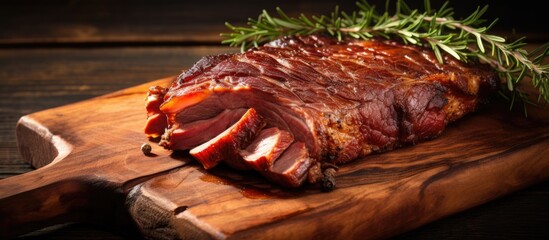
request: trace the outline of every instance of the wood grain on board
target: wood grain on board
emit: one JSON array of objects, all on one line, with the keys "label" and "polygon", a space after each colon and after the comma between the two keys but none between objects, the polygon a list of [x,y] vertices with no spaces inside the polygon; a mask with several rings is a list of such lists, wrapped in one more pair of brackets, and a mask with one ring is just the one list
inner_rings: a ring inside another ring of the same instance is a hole
[{"label": "wood grain on board", "polygon": [[[225,1],[178,1],[164,0],[151,2],[147,1],[81,1],[63,0],[45,1],[20,0],[0,3],[0,128],[0,178],[6,178],[28,172],[34,169],[20,156],[16,142],[16,124],[20,117],[38,111],[76,102],[178,73],[182,69],[190,67],[196,60],[205,55],[236,50],[218,46],[221,39],[218,34],[225,31],[224,21],[242,25],[247,17],[256,17],[263,8],[272,12],[279,5],[291,15],[301,12],[317,14],[330,12],[336,3],[346,10],[353,6],[353,1],[261,1],[247,0]],[[547,224],[549,217],[549,180],[509,195],[439,220],[398,236],[396,239],[468,239],[472,238],[525,239],[547,239],[549,235]],[[529,43],[545,43],[549,32],[538,24],[545,21],[544,9],[539,1],[529,0],[509,4],[494,0],[482,0],[471,4],[460,4],[454,1],[450,1],[459,17],[469,13],[478,5],[490,4],[485,19],[500,19],[491,32],[514,38],[525,35]],[[73,239],[104,240],[137,239],[132,227],[115,227],[121,224],[125,210],[115,214],[120,216],[119,220],[110,219],[97,224],[99,218],[105,220],[104,214],[113,215],[110,208],[106,213],[88,209],[88,216],[99,216],[90,223],[71,223],[45,228],[19,238],[29,240],[43,239],[62,240]],[[124,201],[125,193],[113,197],[110,191],[101,191],[102,197],[86,194],[103,203],[116,202],[115,206]],[[368,0],[382,10],[385,0]],[[407,1],[420,7],[423,1]],[[445,1],[431,1],[436,5]]]},{"label": "wood grain on board", "polygon": [[0,180],[0,223],[3,236],[12,236],[53,224],[74,221],[90,222],[96,224],[129,225],[124,219],[131,215],[144,237],[274,238],[388,237],[417,227],[450,214],[464,210],[533,184],[546,180],[549,176],[549,127],[493,108],[467,117],[453,124],[437,139],[382,154],[377,154],[341,167],[337,177],[338,189],[324,194],[312,185],[299,190],[290,190],[273,186],[260,177],[250,173],[245,174],[222,167],[207,172],[183,154],[174,154],[153,144],[153,156],[144,156],[138,147],[147,140],[141,132],[145,116],[142,108],[147,87],[156,84],[167,85],[171,79],[164,79],[92,99],[31,114],[20,119],[17,130],[21,154],[34,165],[41,168],[32,172]]},{"label": "wood grain on board", "polygon": [[[166,150],[163,155],[144,156],[140,149],[141,144],[147,140],[142,131],[143,110],[137,107],[144,104],[144,94],[148,88],[148,84],[97,98],[44,111],[25,116],[20,119],[17,126],[18,146],[23,157],[38,169],[28,173],[0,180],[0,237],[11,237],[57,223],[75,222],[95,222],[99,224],[116,224],[123,215],[123,199],[128,189],[145,179],[185,164],[185,159],[173,158]],[[160,152],[161,147],[155,147],[155,152]],[[131,106],[130,111],[120,111]]]}]

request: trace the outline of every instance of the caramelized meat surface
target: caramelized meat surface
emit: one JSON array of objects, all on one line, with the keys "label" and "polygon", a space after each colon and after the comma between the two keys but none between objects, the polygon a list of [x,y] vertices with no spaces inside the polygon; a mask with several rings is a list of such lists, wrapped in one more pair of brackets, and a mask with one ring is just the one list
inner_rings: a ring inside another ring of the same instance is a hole
[{"label": "caramelized meat surface", "polygon": [[[163,135],[162,145],[170,149],[190,150],[208,169],[221,160],[236,168],[257,170],[273,182],[288,186],[299,186],[307,179],[308,169],[324,162],[340,164],[377,152],[385,151],[438,136],[447,124],[476,109],[483,99],[494,91],[498,80],[496,74],[484,65],[472,63],[466,64],[446,55],[442,65],[430,50],[389,41],[373,40],[347,40],[338,42],[331,38],[313,35],[304,37],[286,37],[243,53],[205,57],[180,76],[165,93],[157,87],[151,88],[147,110],[149,118],[144,131],[151,137]],[[252,110],[258,119],[244,119],[254,124],[242,124],[244,117]],[[230,138],[233,145],[220,144]],[[208,159],[212,154],[217,158]]]}]

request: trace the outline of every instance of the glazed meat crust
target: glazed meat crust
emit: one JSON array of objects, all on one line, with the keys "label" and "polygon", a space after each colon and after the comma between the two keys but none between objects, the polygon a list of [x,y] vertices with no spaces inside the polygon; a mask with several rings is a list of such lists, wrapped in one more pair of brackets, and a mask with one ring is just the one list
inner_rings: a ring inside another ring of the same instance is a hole
[{"label": "glazed meat crust", "polygon": [[[148,136],[164,135],[162,144],[168,148],[179,145],[169,140],[177,138],[178,129],[190,129],[197,122],[215,118],[226,110],[254,109],[263,120],[265,128],[273,128],[290,133],[295,143],[302,143],[306,151],[296,150],[296,156],[309,159],[305,165],[310,167],[322,162],[343,163],[377,152],[388,150],[438,136],[447,124],[476,109],[483,100],[494,91],[498,80],[497,75],[485,65],[474,63],[466,64],[448,56],[444,56],[444,64],[439,63],[432,51],[391,41],[373,40],[347,40],[338,42],[331,38],[313,35],[304,37],[286,37],[243,53],[206,57],[178,78],[163,96],[163,102],[158,109],[148,110],[150,115],[161,111],[165,116],[168,131],[155,132],[159,121],[150,120],[145,127]],[[300,182],[282,185],[300,186],[305,176],[287,176]],[[272,173],[276,160],[270,159],[264,170]],[[186,142],[186,149],[191,149],[205,143],[200,141],[195,143]],[[270,179],[278,183],[282,182],[279,175]],[[238,147],[237,152],[247,148],[247,143]],[[287,171],[306,175],[308,171]],[[232,120],[228,125],[238,121],[240,116]],[[153,94],[160,91],[156,88]]]}]

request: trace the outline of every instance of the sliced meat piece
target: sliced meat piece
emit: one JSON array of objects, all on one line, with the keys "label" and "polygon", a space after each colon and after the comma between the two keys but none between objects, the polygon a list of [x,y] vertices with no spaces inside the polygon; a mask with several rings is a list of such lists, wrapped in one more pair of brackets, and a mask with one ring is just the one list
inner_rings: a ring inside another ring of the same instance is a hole
[{"label": "sliced meat piece", "polygon": [[239,108],[241,109],[227,109],[225,110],[215,117],[210,119],[196,121],[191,123],[185,124],[179,127],[174,126],[163,135],[160,144],[166,148],[170,149],[185,150],[193,148],[208,141],[209,140],[217,136],[239,120],[243,116],[247,109]]},{"label": "sliced meat piece", "polygon": [[260,172],[269,170],[268,169],[272,166],[274,162],[294,140],[292,136],[289,132],[274,127],[262,130],[256,138],[246,149],[241,151],[240,153],[244,160],[254,169]]},{"label": "sliced meat piece", "polygon": [[315,161],[309,157],[308,151],[304,143],[299,142],[295,142],[287,148],[284,152],[275,162],[273,166],[269,169],[269,173],[265,175],[272,180],[280,184],[287,186],[293,187],[297,187],[301,185],[307,176],[308,169]]},{"label": "sliced meat piece", "polygon": [[163,99],[167,91],[168,90],[159,86],[153,86],[149,88],[148,95],[146,100],[147,120],[144,130],[145,134],[150,138],[156,138],[162,135],[165,130],[168,126],[167,116],[160,110],[160,106],[164,101]]},{"label": "sliced meat piece", "polygon": [[202,163],[205,169],[209,169],[217,165],[222,160],[226,161],[230,166],[240,169],[249,169],[248,165],[244,163],[239,153],[243,148],[247,147],[259,132],[265,125],[262,117],[251,107],[237,122],[214,138],[190,150],[190,154]]}]

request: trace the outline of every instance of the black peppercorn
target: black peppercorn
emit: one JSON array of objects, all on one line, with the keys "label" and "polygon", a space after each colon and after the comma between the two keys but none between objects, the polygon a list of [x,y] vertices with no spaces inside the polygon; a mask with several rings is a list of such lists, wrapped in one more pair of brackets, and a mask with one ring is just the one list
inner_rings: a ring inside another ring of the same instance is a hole
[{"label": "black peppercorn", "polygon": [[147,143],[143,143],[145,144],[141,145],[141,149],[143,153],[143,154],[148,155],[151,153],[152,149],[151,145]]},{"label": "black peppercorn", "polygon": [[328,192],[333,190],[336,187],[335,174],[337,170],[335,168],[327,167],[323,172],[323,176],[320,180],[321,187],[322,191]]}]

